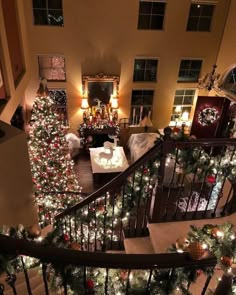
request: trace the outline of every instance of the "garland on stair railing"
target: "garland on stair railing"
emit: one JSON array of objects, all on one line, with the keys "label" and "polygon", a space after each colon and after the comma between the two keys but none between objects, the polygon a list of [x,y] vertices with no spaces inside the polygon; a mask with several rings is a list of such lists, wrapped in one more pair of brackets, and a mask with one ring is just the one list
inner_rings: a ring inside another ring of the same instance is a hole
[{"label": "garland on stair railing", "polygon": [[[76,267],[69,265],[63,269],[60,265],[48,264],[47,273],[47,278],[53,290],[58,290],[63,287],[65,280],[72,295],[81,292],[92,294],[103,294],[105,282],[107,282],[108,295],[125,294],[128,279],[129,283],[129,294],[145,294],[146,290],[146,285],[149,274],[149,270],[133,270],[129,271],[125,269],[110,269],[107,272],[106,269],[89,267],[86,268],[86,285],[84,281],[84,267]],[[236,234],[232,223],[224,223],[220,225],[207,224],[200,228],[192,225],[187,237],[180,237],[172,246],[168,251],[177,251],[189,256],[191,259],[200,260],[208,255],[209,252],[215,255],[218,261],[217,267],[221,269],[225,274],[232,274],[232,294],[236,294],[236,281],[234,277],[236,274]],[[191,283],[195,282],[199,275],[203,273],[207,275],[214,273],[214,269],[210,268],[194,268],[184,267],[186,268],[164,269],[162,270],[154,269],[149,288],[151,294],[159,294],[163,295],[172,294],[191,294],[188,288]],[[56,246],[76,250],[80,250],[79,244],[68,240],[63,232],[58,227],[50,233],[44,239],[41,243],[45,246]],[[14,257],[7,255],[0,255],[1,267],[1,273],[4,272],[12,273],[21,270],[19,257]],[[17,238],[27,238],[26,230],[21,226],[19,228],[7,230],[8,234]],[[25,265],[31,269],[32,265]],[[173,293],[175,291],[179,293]],[[36,259],[35,261],[40,262]]]}]

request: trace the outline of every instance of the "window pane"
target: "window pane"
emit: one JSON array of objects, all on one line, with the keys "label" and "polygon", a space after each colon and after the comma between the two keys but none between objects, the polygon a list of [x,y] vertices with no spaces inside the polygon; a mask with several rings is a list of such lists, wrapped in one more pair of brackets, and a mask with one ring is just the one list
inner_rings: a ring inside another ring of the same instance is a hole
[{"label": "window pane", "polygon": [[182,105],[182,99],[184,99],[180,96],[176,96],[178,97],[175,97],[174,101],[174,105]]},{"label": "window pane", "polygon": [[46,8],[46,0],[33,0],[33,8]]},{"label": "window pane", "polygon": [[38,10],[34,10],[34,24],[41,25],[47,25],[48,23],[48,19],[47,15],[46,10],[40,10],[36,9]]},{"label": "window pane", "polygon": [[187,30],[190,31],[196,31],[198,27],[198,18],[194,17],[190,17],[192,18],[189,18],[187,26]]},{"label": "window pane", "polygon": [[164,15],[165,11],[165,3],[163,3],[153,2],[152,10],[152,14],[155,14]]},{"label": "window pane", "polygon": [[144,70],[139,70],[141,71],[136,71],[134,72],[133,81],[144,81]]},{"label": "window pane", "polygon": [[150,15],[141,15],[139,16],[138,25],[138,29],[149,29],[150,23]]},{"label": "window pane", "polygon": [[143,59],[135,59],[135,70],[137,70],[144,69],[145,65],[145,60]]},{"label": "window pane", "polygon": [[179,95],[183,95],[184,94],[184,90],[176,90],[176,93],[174,94]]},{"label": "window pane", "polygon": [[48,0],[48,8],[51,9],[62,9],[62,0]]},{"label": "window pane", "polygon": [[[196,90],[186,90],[184,91],[185,95],[193,95],[194,97],[195,91]],[[177,89],[176,93],[177,95],[177,91],[178,91]]]},{"label": "window pane", "polygon": [[151,18],[151,27],[149,28],[154,29],[161,29],[159,30],[163,29],[163,26],[164,16],[160,16],[152,15]]},{"label": "window pane", "polygon": [[202,5],[202,11],[201,15],[203,16],[207,16],[211,17],[213,14],[214,9],[214,5]]},{"label": "window pane", "polygon": [[201,31],[210,31],[211,21],[211,19],[209,18],[201,18],[201,21],[200,19],[198,30]]},{"label": "window pane", "polygon": [[183,104],[188,105],[192,105],[193,99],[193,97],[191,96],[185,96],[183,102]]},{"label": "window pane", "polygon": [[196,60],[192,60],[191,64],[191,68],[193,69],[197,69],[200,70],[202,62],[203,61]]},{"label": "window pane", "polygon": [[139,14],[151,14],[152,6],[152,2],[142,2],[142,0],[139,4]]},{"label": "window pane", "polygon": [[201,13],[201,5],[195,4],[191,4],[189,15],[190,16],[195,16],[199,17]]}]

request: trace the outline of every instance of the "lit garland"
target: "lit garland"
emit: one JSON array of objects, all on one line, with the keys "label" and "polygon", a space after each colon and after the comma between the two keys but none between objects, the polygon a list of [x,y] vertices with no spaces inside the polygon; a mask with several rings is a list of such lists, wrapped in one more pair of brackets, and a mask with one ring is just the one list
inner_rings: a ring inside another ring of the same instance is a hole
[{"label": "lit garland", "polygon": [[32,115],[30,124],[29,139],[28,144],[33,182],[35,187],[35,192],[36,198],[39,208],[39,215],[41,224],[50,223],[52,220],[54,215],[68,207],[73,202],[77,202],[82,199],[80,195],[74,195],[73,197],[70,195],[46,195],[45,192],[56,191],[70,191],[81,192],[81,188],[78,183],[77,176],[74,170],[74,162],[70,159],[68,144],[65,138],[64,126],[62,126],[56,111],[55,101],[48,96],[37,96],[32,109]]},{"label": "lit garland", "polygon": [[[84,268],[69,265],[63,268],[57,265],[52,264],[48,264],[47,273],[47,277],[51,289],[55,291],[63,288],[65,280],[67,284],[70,294],[77,294],[89,292],[95,292],[95,294],[103,294],[106,282],[109,295],[124,295],[129,281],[129,294],[145,294],[147,283],[149,276],[149,270],[133,270],[129,271],[125,269],[109,269],[86,267],[86,282],[84,282]],[[229,223],[225,223],[220,225],[207,224],[200,228],[192,226],[187,238],[178,239],[174,245],[168,251],[174,252],[187,253],[193,259],[200,259],[210,252],[215,255],[218,261],[218,266],[227,274],[232,274],[232,294],[236,294],[236,283],[233,277],[236,273],[236,234],[233,229],[233,225]],[[171,269],[154,269],[149,286],[150,294],[160,294],[162,295],[171,294],[175,291],[179,294],[191,294],[188,288],[189,284],[195,282],[201,273],[208,275],[214,273],[214,269],[211,268],[188,267],[184,268],[176,268],[171,272],[172,280],[169,279]],[[62,247],[77,250],[81,250],[76,242],[70,242],[59,228],[50,233],[40,244],[47,246],[52,245],[58,247]],[[19,257],[13,257],[9,256],[0,256],[1,266],[0,273],[9,272],[12,274],[23,270]],[[10,228],[4,227],[0,232],[16,238],[28,238],[27,231],[21,226],[14,228]],[[24,257],[25,267],[31,268],[40,263],[40,260]],[[196,252],[192,246],[197,243],[199,246]]]},{"label": "lit garland", "polygon": [[84,142],[85,144],[86,140],[84,137],[84,133],[85,129],[89,129],[93,130],[102,129],[115,128],[115,134],[118,135],[119,135],[120,131],[120,125],[112,121],[101,121],[99,122],[91,122],[83,123],[79,125],[79,129],[78,130],[83,144]]}]

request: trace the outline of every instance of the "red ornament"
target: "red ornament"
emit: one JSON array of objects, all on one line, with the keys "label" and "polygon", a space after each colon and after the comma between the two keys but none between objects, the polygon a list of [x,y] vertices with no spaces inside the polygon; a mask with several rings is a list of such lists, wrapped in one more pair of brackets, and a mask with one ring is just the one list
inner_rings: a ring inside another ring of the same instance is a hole
[{"label": "red ornament", "polygon": [[224,266],[229,267],[232,265],[233,261],[231,257],[226,256],[222,256],[221,258],[221,262]]},{"label": "red ornament", "polygon": [[93,289],[94,288],[94,284],[93,280],[89,279],[86,281],[86,285],[88,289]]},{"label": "red ornament", "polygon": [[211,175],[210,175],[206,177],[206,181],[211,184],[215,184],[216,180],[215,176]]},{"label": "red ornament", "polygon": [[65,234],[63,235],[64,241],[69,241],[69,235],[68,234]]},{"label": "red ornament", "polygon": [[147,174],[148,173],[148,169],[146,168],[144,168],[143,171],[144,174]]}]

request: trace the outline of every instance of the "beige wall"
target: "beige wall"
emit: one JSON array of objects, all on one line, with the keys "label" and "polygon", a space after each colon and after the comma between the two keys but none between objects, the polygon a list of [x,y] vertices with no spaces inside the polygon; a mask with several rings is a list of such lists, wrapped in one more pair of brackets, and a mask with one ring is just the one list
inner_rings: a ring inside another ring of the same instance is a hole
[{"label": "beige wall", "polygon": [[12,73],[9,53],[6,35],[4,22],[2,13],[1,4],[4,0],[0,0],[0,55],[3,71],[4,81],[6,85],[7,94],[9,99],[5,107],[0,115],[0,119],[5,122],[9,123],[18,105],[24,103],[25,90],[28,84],[29,79],[30,75],[30,66],[28,48],[28,44],[26,30],[26,25],[25,20],[26,18],[23,5],[23,1],[17,0],[17,7],[19,18],[19,29],[21,33],[20,37],[22,45],[23,53],[25,61],[26,71],[20,82],[17,87],[15,87]]},{"label": "beige wall", "polygon": [[[80,108],[81,100],[81,80],[82,74],[96,74],[101,72],[120,75],[119,105],[120,103],[119,117],[129,117],[132,89],[155,89],[153,116],[153,122],[156,127],[162,128],[169,124],[170,117],[175,90],[179,88],[197,88],[197,83],[176,83],[181,58],[198,58],[203,59],[202,74],[208,72],[216,61],[229,4],[231,0],[220,0],[216,6],[215,14],[213,20],[211,33],[205,32],[186,32],[186,27],[191,0],[181,0],[181,4],[175,0],[168,0],[167,4],[164,31],[137,30],[139,0],[123,0],[117,1],[107,0],[97,1],[91,0],[81,1],[77,0],[63,1],[64,21],[64,27],[33,26],[32,0],[24,0],[27,25],[30,43],[30,59],[32,67],[31,79],[26,92],[27,103],[30,109],[33,102],[38,85],[38,75],[37,54],[64,54],[66,59],[66,71],[67,79],[66,83],[48,83],[49,88],[66,88],[68,97],[68,110],[70,124],[74,132],[82,121]],[[134,59],[138,56],[157,57],[159,61],[157,83],[132,83]]]},{"label": "beige wall", "polygon": [[13,225],[22,224],[28,226],[38,223],[36,209],[34,204],[33,189],[32,177],[31,175],[29,157],[27,147],[27,142],[25,133],[0,121],[0,128],[5,132],[5,136],[0,138],[0,216],[0,224],[9,225]]}]

